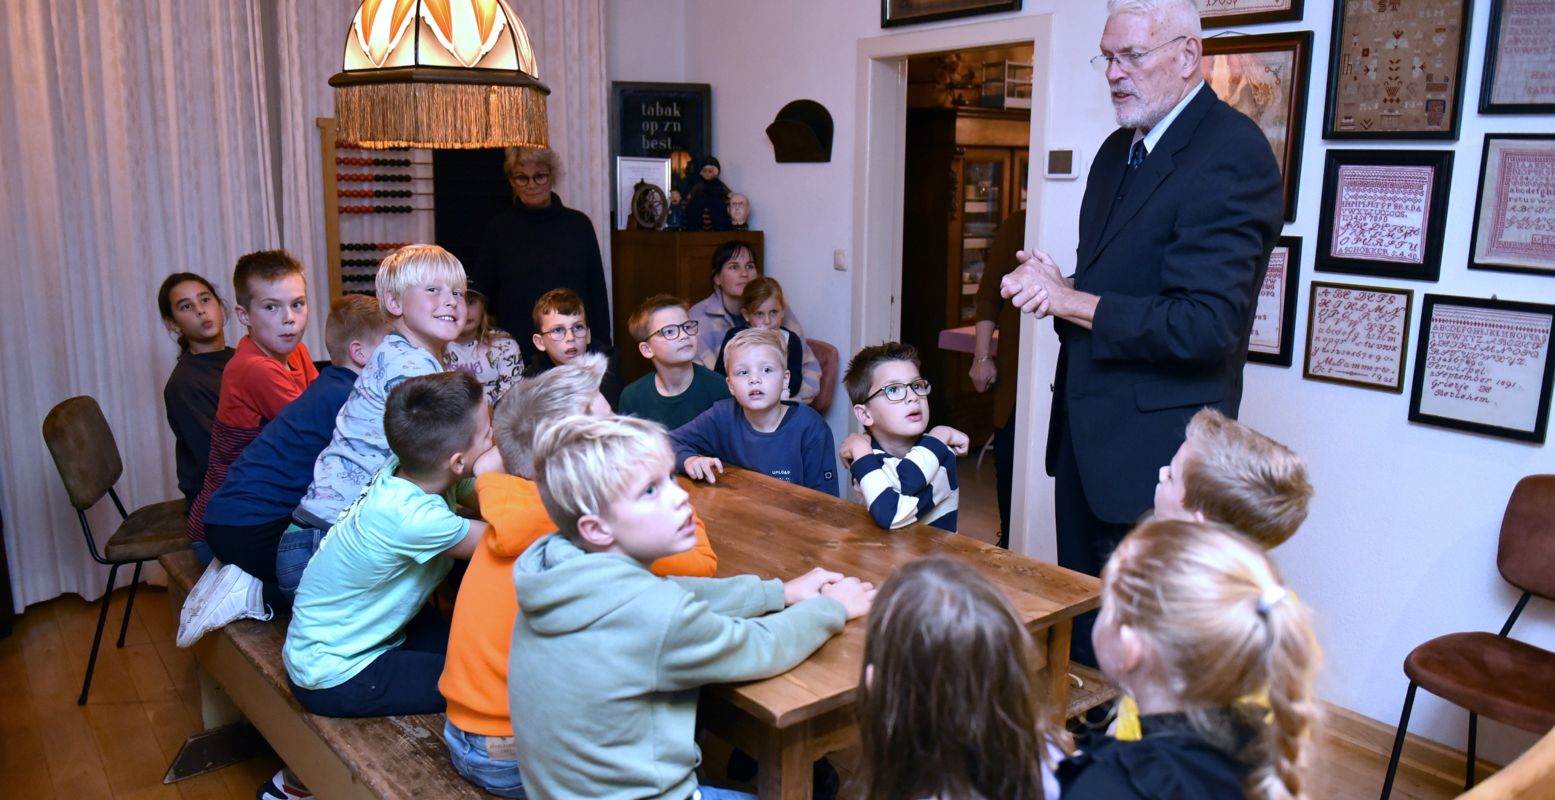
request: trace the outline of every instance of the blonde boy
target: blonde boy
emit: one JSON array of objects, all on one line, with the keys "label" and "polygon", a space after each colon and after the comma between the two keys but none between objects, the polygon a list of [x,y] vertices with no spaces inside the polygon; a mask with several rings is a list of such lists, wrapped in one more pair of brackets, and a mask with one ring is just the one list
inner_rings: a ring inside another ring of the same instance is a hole
[{"label": "blonde boy", "polygon": [[441,358],[447,344],[461,333],[466,311],[464,270],[459,260],[438,245],[416,244],[401,248],[384,259],[376,279],[377,296],[392,328],[373,353],[336,420],[333,437],[314,464],[312,482],[293,515],[296,525],[283,536],[277,567],[282,592],[291,593],[297,588],[287,576],[300,577],[299,563],[305,564],[320,540],[389,457],[390,448],[384,432],[384,410],[389,391],[408,378],[442,372],[445,368]]},{"label": "blonde boy", "polygon": [[[660,426],[630,417],[601,419],[571,417],[541,431],[533,458],[541,501],[560,531],[539,540],[519,558],[514,573],[519,607],[511,648],[511,674],[526,676],[508,683],[518,761],[531,796],[550,798],[687,798],[696,796],[700,753],[695,741],[696,698],[702,685],[760,679],[791,669],[842,628],[846,620],[865,614],[875,591],[871,585],[819,568],[786,583],[748,575],[727,579],[654,577],[647,565],[695,546],[696,524],[687,494],[674,479],[674,458]],[[626,735],[600,735],[606,728]],[[703,796],[723,796],[703,788]]]},{"label": "blonde boy", "polygon": [[855,417],[867,433],[846,436],[839,453],[873,519],[881,528],[895,529],[919,521],[956,533],[959,493],[955,459],[968,453],[968,435],[944,425],[929,429],[929,382],[921,377],[917,351],[908,344],[889,342],[862,349],[850,362],[844,379]]},{"label": "blonde boy", "polygon": [[672,430],[690,421],[716,402],[731,397],[725,379],[697,362],[699,322],[688,317],[688,303],[670,294],[659,294],[646,299],[632,314],[628,327],[637,344],[639,353],[653,364],[654,372],[630,384],[621,394],[620,412],[658,422]]},{"label": "blonde boy", "polygon": [[1229,525],[1269,550],[1288,540],[1306,518],[1312,491],[1303,459],[1287,447],[1213,409],[1204,408],[1190,419],[1184,440],[1169,465],[1162,467],[1155,495],[1154,515],[1165,518],[1217,522]]},{"label": "blonde boy", "polygon": [[672,433],[677,466],[690,477],[714,483],[725,462],[829,494],[837,496],[835,445],[831,430],[817,412],[805,405],[781,399],[789,380],[784,340],[778,332],[752,328],[738,332],[725,346],[724,358],[728,371],[727,383],[733,398],[714,403],[708,410]]}]

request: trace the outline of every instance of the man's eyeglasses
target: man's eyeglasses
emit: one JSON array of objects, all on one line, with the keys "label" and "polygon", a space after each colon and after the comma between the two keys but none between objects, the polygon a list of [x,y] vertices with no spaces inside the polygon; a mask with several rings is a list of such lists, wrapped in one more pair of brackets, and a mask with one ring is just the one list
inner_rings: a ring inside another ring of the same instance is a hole
[{"label": "man's eyeglasses", "polygon": [[914,394],[920,397],[927,397],[931,391],[931,385],[928,380],[919,378],[909,384],[899,383],[889,383],[868,396],[864,402],[868,402],[875,397],[883,394],[888,402],[895,403],[902,402],[907,398],[909,390]]},{"label": "man's eyeglasses", "polygon": [[666,340],[672,341],[678,339],[683,335],[687,337],[695,336],[699,328],[699,320],[690,320],[683,323],[665,326],[651,333],[649,338],[655,335],[660,336]]},{"label": "man's eyeglasses", "polygon": [[1167,46],[1188,38],[1184,35],[1180,35],[1160,45],[1142,52],[1130,52],[1120,53],[1112,56],[1100,55],[1093,57],[1089,62],[1096,72],[1106,75],[1111,64],[1115,62],[1125,72],[1131,72],[1139,67],[1146,57]]},{"label": "man's eyeglasses", "polygon": [[576,338],[580,339],[587,335],[589,331],[588,325],[581,323],[576,323],[569,327],[557,326],[542,332],[554,341],[562,341],[567,338],[569,332]]},{"label": "man's eyeglasses", "polygon": [[510,181],[515,185],[521,187],[527,186],[532,182],[538,186],[544,186],[549,184],[552,178],[551,174],[542,172],[533,176],[517,173],[509,176]]}]

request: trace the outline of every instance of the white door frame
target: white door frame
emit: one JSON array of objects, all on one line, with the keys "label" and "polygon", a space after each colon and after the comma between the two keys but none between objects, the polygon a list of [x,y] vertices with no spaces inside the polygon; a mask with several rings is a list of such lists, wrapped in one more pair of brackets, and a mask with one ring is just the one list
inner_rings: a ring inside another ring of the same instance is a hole
[{"label": "white door frame", "polygon": [[[1048,126],[1046,95],[1050,85],[1051,14],[1032,14],[994,21],[934,28],[861,39],[858,43],[854,194],[854,251],[852,353],[866,344],[899,338],[903,222],[907,71],[906,58],[922,54],[1018,43],[1034,43],[1030,154],[1038,166]],[[1014,450],[1011,549],[1055,561],[1056,549],[1050,517],[1051,498],[1034,498],[1028,476],[1040,475],[1043,436],[1032,435],[1047,428],[1033,424],[1046,416],[1047,394],[1032,392],[1034,369],[1028,368],[1019,388],[1016,408],[1018,436]],[[1028,180],[1027,241],[1042,241],[1043,180]],[[1027,365],[1033,365],[1039,344],[1036,325],[1029,315],[1023,316],[1018,339]]]}]

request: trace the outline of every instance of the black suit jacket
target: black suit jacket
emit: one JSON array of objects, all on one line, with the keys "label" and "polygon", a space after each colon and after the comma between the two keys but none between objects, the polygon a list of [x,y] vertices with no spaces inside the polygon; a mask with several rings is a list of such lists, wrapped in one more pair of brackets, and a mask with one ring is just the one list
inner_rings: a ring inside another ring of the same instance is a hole
[{"label": "black suit jacket", "polygon": [[1281,179],[1269,142],[1252,121],[1217,98],[1206,84],[1173,122],[1128,182],[1125,194],[1114,204],[1124,173],[1134,130],[1118,129],[1101,145],[1090,171],[1080,213],[1075,287],[1100,297],[1091,331],[1060,320],[1056,323],[1061,340],[1048,445],[1048,462],[1051,475],[1060,425],[1069,424],[1085,497],[1098,517],[1117,523],[1130,523],[1151,506],[1159,466],[1167,464],[1182,441],[1187,420],[1204,405],[1236,417],[1242,392],[1242,374],[1258,292],[1283,223]]}]

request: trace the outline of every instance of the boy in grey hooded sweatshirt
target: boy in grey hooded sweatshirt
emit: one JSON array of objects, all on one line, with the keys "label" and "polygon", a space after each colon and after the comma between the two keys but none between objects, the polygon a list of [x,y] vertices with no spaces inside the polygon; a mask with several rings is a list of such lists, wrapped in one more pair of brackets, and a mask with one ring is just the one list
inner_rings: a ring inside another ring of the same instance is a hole
[{"label": "boy in grey hooded sweatshirt", "polygon": [[[697,540],[687,493],[675,482],[673,453],[660,425],[627,417],[604,419],[571,417],[540,433],[535,446],[535,473],[543,505],[561,530],[539,540],[518,559],[514,571],[520,609],[510,649],[509,694],[518,759],[527,795],[537,799],[637,800],[647,798],[687,800],[699,791],[695,769],[701,758],[693,733],[698,692],[701,685],[763,679],[791,669],[843,628],[845,621],[866,614],[875,591],[871,584],[818,568],[787,583],[747,575],[728,579],[655,577],[647,568],[654,560],[691,548]],[[702,786],[702,798],[740,796]]]}]

